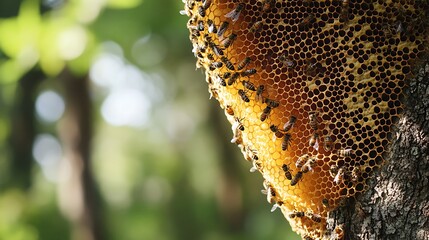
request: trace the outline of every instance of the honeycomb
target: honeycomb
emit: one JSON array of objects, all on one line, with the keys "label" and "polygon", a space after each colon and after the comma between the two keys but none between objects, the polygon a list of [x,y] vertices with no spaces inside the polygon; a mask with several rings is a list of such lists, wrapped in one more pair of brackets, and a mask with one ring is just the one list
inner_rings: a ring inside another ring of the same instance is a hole
[{"label": "honeycomb", "polygon": [[343,203],[346,198],[353,197],[367,189],[366,182],[375,170],[384,163],[383,154],[388,147],[391,127],[401,112],[403,90],[416,67],[426,55],[427,29],[425,5],[420,2],[397,0],[293,0],[286,1],[265,0],[183,0],[185,8],[181,13],[189,16],[188,26],[194,54],[197,59],[197,66],[205,69],[210,96],[218,100],[232,126],[232,142],[240,148],[251,167],[250,172],[259,171],[265,179],[262,192],[267,195],[267,201],[273,205],[272,211],[279,207],[293,229],[306,239],[341,239],[342,234],[326,232],[326,218],[328,213]]}]

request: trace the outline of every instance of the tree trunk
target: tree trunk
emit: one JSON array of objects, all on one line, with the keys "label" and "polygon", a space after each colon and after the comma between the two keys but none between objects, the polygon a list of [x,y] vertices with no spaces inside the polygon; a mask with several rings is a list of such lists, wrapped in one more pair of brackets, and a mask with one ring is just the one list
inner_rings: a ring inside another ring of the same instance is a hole
[{"label": "tree trunk", "polygon": [[33,159],[32,152],[33,142],[36,134],[35,111],[34,103],[36,98],[37,88],[46,76],[39,70],[33,69],[23,76],[18,82],[14,102],[11,120],[11,125],[12,127],[10,139],[11,151],[12,155],[10,179],[12,185],[27,190],[31,187],[32,175]]},{"label": "tree trunk", "polygon": [[65,115],[59,127],[59,131],[64,148],[64,158],[61,168],[59,190],[60,200],[60,205],[65,215],[73,223],[73,235],[72,239],[87,240],[96,240],[103,239],[100,211],[99,212],[100,205],[97,200],[97,190],[95,186],[90,158],[92,131],[91,103],[87,76],[79,77],[74,76],[66,70],[60,77],[64,90],[67,106]]},{"label": "tree trunk", "polygon": [[391,145],[385,155],[385,164],[379,171],[375,172],[369,183],[369,189],[355,200],[350,200],[342,207],[331,213],[328,222],[328,229],[335,232],[335,228],[341,226],[344,231],[344,239],[429,239],[429,110],[429,63],[417,74],[415,79],[410,80],[409,88],[405,91],[404,108],[403,114],[392,131]]}]

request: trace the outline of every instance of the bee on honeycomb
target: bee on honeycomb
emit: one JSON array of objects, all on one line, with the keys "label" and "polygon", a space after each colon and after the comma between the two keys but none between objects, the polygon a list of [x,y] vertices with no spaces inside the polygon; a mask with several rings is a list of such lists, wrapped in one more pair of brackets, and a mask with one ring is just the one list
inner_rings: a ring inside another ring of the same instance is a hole
[{"label": "bee on honeycomb", "polygon": [[[388,136],[394,118],[398,117],[402,109],[401,96],[408,80],[427,50],[428,38],[428,25],[422,19],[426,17],[425,4],[411,0],[340,0],[336,1],[316,0],[277,1],[273,0],[183,0],[186,8],[181,12],[189,17],[188,26],[198,67],[202,67],[205,71],[210,93],[226,111],[226,116],[233,126],[233,141],[247,156],[249,148],[258,153],[258,161],[252,159],[252,170],[259,170],[269,183],[267,199],[275,208],[279,208],[290,222],[294,230],[309,239],[323,239],[325,228],[324,222],[328,214],[346,199],[365,191],[367,178],[373,176],[373,170],[383,164],[383,154],[389,143]],[[245,116],[245,128],[241,121]]]}]

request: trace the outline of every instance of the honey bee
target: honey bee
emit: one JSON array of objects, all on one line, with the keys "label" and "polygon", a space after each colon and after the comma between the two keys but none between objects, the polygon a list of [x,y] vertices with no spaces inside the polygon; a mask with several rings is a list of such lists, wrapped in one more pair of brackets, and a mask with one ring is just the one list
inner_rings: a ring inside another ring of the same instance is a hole
[{"label": "honey bee", "polygon": [[310,157],[312,158],[309,158],[307,162],[302,166],[301,170],[303,173],[307,173],[309,171],[313,171],[313,168],[316,162],[316,158],[314,157]]},{"label": "honey bee", "polygon": [[211,53],[207,55],[207,58],[211,61],[215,60],[214,59],[213,54],[212,55]]},{"label": "honey bee", "polygon": [[[245,147],[244,150],[244,155],[246,160],[251,161],[258,161],[259,159],[258,154],[257,156],[257,151],[254,149],[249,148],[251,147]],[[260,165],[259,163],[258,165]]]},{"label": "honey bee", "polygon": [[211,99],[213,97],[218,98],[218,91],[217,91],[218,89],[214,87],[211,86],[210,85],[208,90],[210,94],[209,99]]},{"label": "honey bee", "polygon": [[294,125],[296,121],[296,117],[292,115],[289,120],[289,121],[285,123],[283,127],[283,131],[288,132]]},{"label": "honey bee", "polygon": [[292,138],[291,135],[292,134],[286,133],[285,133],[283,138],[282,145],[282,150],[285,151],[287,150],[291,143]]},{"label": "honey bee", "polygon": [[226,86],[226,81],[222,78],[219,76],[216,77],[216,78],[218,82],[221,86]]},{"label": "honey bee", "polygon": [[261,31],[262,29],[263,24],[262,21],[256,21],[258,22],[254,22],[251,26],[250,28],[250,32],[255,33]]},{"label": "honey bee", "polygon": [[257,89],[256,92],[255,99],[257,102],[261,102],[262,104],[264,97],[263,99],[262,93],[263,93],[265,88],[264,85],[260,85]]},{"label": "honey bee", "polygon": [[229,22],[226,21],[222,22],[222,23],[218,30],[217,35],[219,37],[223,36],[224,33],[227,29],[229,25]]},{"label": "honey bee", "polygon": [[191,26],[195,24],[195,23],[198,18],[199,17],[195,16],[191,18],[188,20],[188,21],[187,25]]},{"label": "honey bee", "polygon": [[242,72],[241,71],[241,76],[245,77],[246,76],[250,76],[256,73],[257,72],[256,69],[248,69],[250,70],[246,70]]},{"label": "honey bee", "polygon": [[386,23],[387,24],[383,24],[381,28],[382,31],[387,38],[391,38],[394,34],[394,32],[392,28],[391,29],[391,25]]},{"label": "honey bee", "polygon": [[333,142],[331,137],[328,135],[327,134],[324,138],[324,142],[323,146],[326,152],[327,151],[331,151],[333,146]]},{"label": "honey bee", "polygon": [[230,18],[231,18],[232,22],[236,22],[238,19],[242,10],[243,10],[244,6],[244,4],[243,3],[239,3],[235,9],[234,9],[230,12],[225,15],[225,17]]},{"label": "honey bee", "polygon": [[196,38],[200,36],[200,31],[199,31],[196,29],[192,29],[191,32],[192,38]]},{"label": "honey bee", "polygon": [[245,118],[241,118],[241,119],[237,117],[235,117],[235,121],[234,124],[236,124],[235,128],[241,131],[244,131],[245,129],[242,123],[242,120]]},{"label": "honey bee", "polygon": [[297,217],[301,218],[305,216],[305,213],[300,211],[295,211],[289,214],[290,219],[291,218],[293,218]]},{"label": "honey bee", "polygon": [[396,29],[396,33],[400,33],[400,34],[405,32],[405,28],[403,23],[400,21],[399,21],[395,24],[397,25]]},{"label": "honey bee", "polygon": [[283,164],[282,166],[282,170],[284,171],[286,179],[291,180],[292,180],[292,175],[289,168],[286,164]]},{"label": "honey bee", "polygon": [[204,22],[202,21],[198,21],[197,28],[198,31],[204,31]]},{"label": "honey bee", "polygon": [[262,3],[262,11],[264,11],[265,12],[270,10],[275,4],[275,0],[263,0]]},{"label": "honey bee", "polygon": [[245,129],[241,121],[243,120],[243,118],[241,119],[237,117],[234,117],[235,121],[232,125],[233,137],[231,141],[231,143],[234,143],[241,144],[242,140],[241,135],[242,135],[242,131],[246,130]]},{"label": "honey bee", "polygon": [[307,63],[304,74],[305,73],[308,76],[314,77],[320,73],[321,72],[323,72],[323,68],[322,68],[321,64],[320,64],[314,59],[309,59],[308,61],[307,59]]},{"label": "honey bee", "polygon": [[339,168],[337,173],[334,179],[334,182],[337,184],[339,184],[344,178],[345,171],[344,168]]},{"label": "honey bee", "polygon": [[349,19],[349,0],[342,0],[342,6],[339,18],[340,22],[347,22]]},{"label": "honey bee", "polygon": [[197,44],[193,45],[192,53],[193,51],[194,55],[195,56],[200,58],[204,58],[203,57],[202,53],[205,53],[205,49],[206,51],[205,47]]},{"label": "honey bee", "polygon": [[238,93],[239,95],[244,102],[249,102],[250,100],[246,94],[246,92],[244,90],[240,89],[239,88]]},{"label": "honey bee", "polygon": [[331,177],[335,177],[338,172],[339,168],[337,165],[334,165],[330,166],[330,173]]},{"label": "honey bee", "polygon": [[221,56],[225,55],[224,54],[222,49],[214,43],[213,42],[209,42],[209,45],[210,47],[216,55]]},{"label": "honey bee", "polygon": [[198,7],[198,12],[201,17],[205,17],[206,13],[205,15],[205,10],[203,6],[199,6],[201,7]]},{"label": "honey bee", "polygon": [[226,107],[226,111],[229,115],[234,116],[234,111],[230,105],[227,105]]},{"label": "honey bee", "polygon": [[275,200],[277,195],[277,194],[275,190],[271,185],[268,189],[267,194],[267,201],[271,204],[277,200]]},{"label": "honey bee", "polygon": [[318,143],[319,135],[316,131],[310,138],[309,143],[309,145],[315,149],[317,151],[318,151],[319,145]]},{"label": "honey bee", "polygon": [[225,72],[223,75],[224,80],[225,79],[228,79],[231,75],[231,73],[229,72]]},{"label": "honey bee", "polygon": [[282,138],[284,135],[284,133],[278,129],[278,127],[274,125],[271,125],[270,128],[272,132],[274,132],[273,140],[275,140],[275,138]]},{"label": "honey bee", "polygon": [[279,102],[266,98],[265,101],[266,104],[272,108],[275,108],[279,106]]},{"label": "honey bee", "polygon": [[322,218],[319,214],[309,213],[307,213],[308,217],[313,221],[319,223],[321,222]]},{"label": "honey bee", "polygon": [[310,126],[314,131],[318,130],[318,125],[317,112],[310,112],[309,115],[309,122]]},{"label": "honey bee", "polygon": [[214,68],[221,68],[223,65],[223,63],[221,62],[214,62],[210,65]]},{"label": "honey bee", "polygon": [[297,159],[296,166],[299,169],[301,169],[306,162],[307,162],[310,157],[308,154],[305,154],[301,156]]},{"label": "honey bee", "polygon": [[207,22],[208,28],[208,32],[211,33],[217,33],[217,29],[214,23],[210,18]]},{"label": "honey bee", "polygon": [[206,9],[208,9],[210,6],[212,2],[212,0],[205,0],[203,4],[203,8]]},{"label": "honey bee", "polygon": [[229,58],[227,58],[223,56],[222,58],[221,56],[221,60],[224,64],[225,62],[226,67],[230,70],[235,70],[234,66],[233,65],[228,59]]},{"label": "honey bee", "polygon": [[322,203],[325,207],[329,208],[329,200],[325,198],[323,200],[322,198]]},{"label": "honey bee", "polygon": [[245,88],[252,91],[256,91],[256,89],[254,85],[254,84],[249,81],[247,81],[243,80],[242,83]]},{"label": "honey bee", "polygon": [[352,153],[353,150],[351,149],[342,149],[338,150],[338,155],[341,157],[350,157]]},{"label": "honey bee", "polygon": [[222,45],[226,48],[227,48],[232,45],[232,44],[237,37],[237,34],[233,33],[231,33],[227,38],[222,41]]},{"label": "honey bee", "polygon": [[267,106],[263,111],[260,117],[261,122],[262,121],[265,121],[266,119],[269,115],[272,109],[270,106]]},{"label": "honey bee", "polygon": [[285,55],[287,54],[282,54],[279,58],[280,61],[289,68],[294,68],[296,64],[294,60],[291,57],[287,56]]},{"label": "honey bee", "polygon": [[251,59],[250,57],[246,57],[238,64],[237,68],[238,70],[242,70],[244,68],[250,63]]},{"label": "honey bee", "polygon": [[235,83],[239,76],[239,73],[234,73],[234,75],[233,73],[231,77],[228,81],[228,85],[231,85]]},{"label": "honey bee", "polygon": [[315,18],[314,14],[311,14],[311,13],[301,21],[298,25],[299,28],[308,28],[313,21],[315,20]]},{"label": "honey bee", "polygon": [[351,172],[351,179],[353,182],[357,182],[359,180],[360,174],[361,176],[360,169],[357,167],[355,167]]},{"label": "honey bee", "polygon": [[275,202],[275,197],[276,199],[277,194],[275,190],[271,185],[272,184],[268,184],[267,189],[266,187],[267,198],[267,202],[271,204],[271,203]]},{"label": "honey bee", "polygon": [[259,160],[259,158],[257,154],[255,153],[257,152],[253,153],[252,159],[255,161]]}]

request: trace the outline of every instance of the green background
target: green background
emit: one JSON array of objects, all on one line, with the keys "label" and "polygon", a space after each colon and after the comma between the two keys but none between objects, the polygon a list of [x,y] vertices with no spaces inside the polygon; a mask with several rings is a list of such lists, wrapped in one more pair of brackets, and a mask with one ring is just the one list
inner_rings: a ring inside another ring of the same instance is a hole
[{"label": "green background", "polygon": [[75,196],[68,194],[69,189],[63,184],[68,175],[66,138],[74,129],[68,129],[64,111],[69,104],[65,96],[71,86],[64,84],[63,79],[87,79],[88,89],[75,89],[78,94],[88,90],[91,115],[83,115],[92,126],[88,160],[94,182],[93,193],[97,197],[92,200],[97,211],[103,239],[272,239],[298,239],[279,210],[271,214],[265,195],[261,194],[262,178],[260,174],[249,172],[250,164],[245,161],[237,147],[230,143],[232,132],[217,102],[209,97],[202,69],[195,70],[195,61],[186,27],[187,17],[179,14],[184,4],[177,0],[61,0],[33,1],[0,0],[0,239],[15,240],[35,240],[78,239],[74,234],[73,213]]}]

